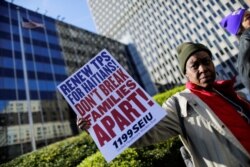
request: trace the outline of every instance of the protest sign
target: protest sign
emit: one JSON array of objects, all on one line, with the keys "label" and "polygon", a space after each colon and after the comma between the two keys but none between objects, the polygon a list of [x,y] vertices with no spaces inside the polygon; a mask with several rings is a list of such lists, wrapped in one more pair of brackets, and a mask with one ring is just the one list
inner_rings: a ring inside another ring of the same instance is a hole
[{"label": "protest sign", "polygon": [[112,160],[124,150],[132,144],[164,117],[167,113],[156,103],[153,100],[111,55],[108,51],[104,49],[82,67],[60,84],[57,87],[60,92],[65,98],[79,118],[80,117],[91,120],[91,126],[88,131],[108,163]]}]

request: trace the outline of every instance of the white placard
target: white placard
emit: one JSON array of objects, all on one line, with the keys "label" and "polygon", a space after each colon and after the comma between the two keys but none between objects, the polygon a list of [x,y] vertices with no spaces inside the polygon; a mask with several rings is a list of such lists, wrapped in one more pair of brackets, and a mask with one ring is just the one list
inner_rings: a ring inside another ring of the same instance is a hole
[{"label": "white placard", "polygon": [[104,49],[67,79],[57,86],[58,89],[78,116],[91,120],[91,126],[88,130],[93,139],[108,163],[112,160],[124,150],[132,144],[164,117],[167,113],[163,108],[156,103],[124,69],[111,55],[108,51]]}]

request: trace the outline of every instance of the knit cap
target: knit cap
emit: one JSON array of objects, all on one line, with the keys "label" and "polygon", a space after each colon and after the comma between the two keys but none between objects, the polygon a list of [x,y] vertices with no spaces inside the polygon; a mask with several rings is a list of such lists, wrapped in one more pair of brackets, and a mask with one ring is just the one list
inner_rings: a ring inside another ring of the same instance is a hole
[{"label": "knit cap", "polygon": [[210,57],[212,57],[212,53],[211,52],[205,45],[198,43],[188,42],[184,42],[186,43],[183,43],[177,47],[177,51],[178,55],[179,65],[183,73],[185,74],[185,69],[186,63],[189,57],[196,52],[201,51],[205,51],[209,53]]},{"label": "knit cap", "polygon": [[231,34],[236,35],[239,30],[240,26],[242,22],[243,16],[244,18],[244,14],[246,10],[247,9],[243,9],[241,8],[233,12],[225,17],[220,21],[220,25],[227,31]]}]

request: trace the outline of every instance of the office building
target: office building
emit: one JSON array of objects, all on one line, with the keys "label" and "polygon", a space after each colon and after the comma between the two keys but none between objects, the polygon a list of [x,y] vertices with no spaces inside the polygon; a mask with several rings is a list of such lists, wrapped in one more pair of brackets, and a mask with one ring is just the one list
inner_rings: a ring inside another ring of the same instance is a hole
[{"label": "office building", "polygon": [[78,133],[75,122],[77,117],[56,89],[56,86],[103,49],[106,48],[134,78],[144,87],[139,74],[136,70],[135,65],[131,58],[132,56],[127,46],[121,43],[95,34],[74,26],[38,13],[15,5],[4,1],[0,1],[0,81],[0,163],[3,163],[20,155],[57,141],[68,137]]},{"label": "office building", "polygon": [[[174,85],[185,82],[185,77],[181,73],[178,67],[176,48],[179,44],[189,41],[198,42],[205,44],[210,48],[213,54],[213,58],[219,77],[227,79],[237,75],[236,64],[238,49],[238,41],[235,37],[230,35],[221,28],[219,24],[220,20],[226,15],[240,7],[247,7],[243,0],[237,1],[233,0],[148,0],[88,0],[89,5],[95,22],[98,33],[107,37],[123,42],[132,44],[136,47],[137,51],[149,73],[152,81],[157,85],[162,85],[165,90]],[[237,89],[243,88],[243,85],[237,82]]]}]

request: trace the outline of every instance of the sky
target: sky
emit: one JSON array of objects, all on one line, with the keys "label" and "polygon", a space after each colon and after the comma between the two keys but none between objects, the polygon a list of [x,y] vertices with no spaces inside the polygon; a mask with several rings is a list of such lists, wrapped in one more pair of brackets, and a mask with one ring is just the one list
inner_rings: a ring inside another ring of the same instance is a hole
[{"label": "sky", "polygon": [[96,30],[93,19],[88,6],[87,0],[7,0],[5,1],[11,2],[19,6],[29,9],[33,11],[37,11],[38,13],[45,14],[46,12],[46,15],[55,19],[61,20],[64,18],[63,22],[65,22],[76,26],[92,32],[96,33]]}]

